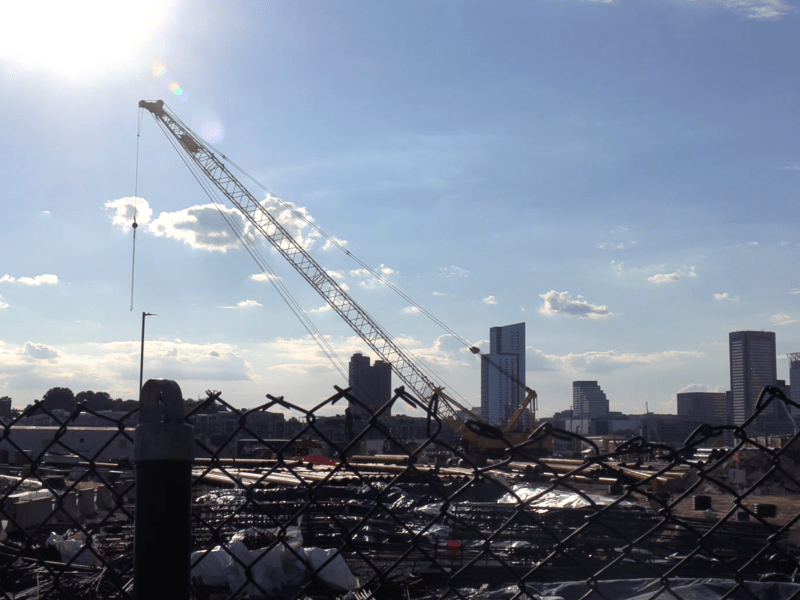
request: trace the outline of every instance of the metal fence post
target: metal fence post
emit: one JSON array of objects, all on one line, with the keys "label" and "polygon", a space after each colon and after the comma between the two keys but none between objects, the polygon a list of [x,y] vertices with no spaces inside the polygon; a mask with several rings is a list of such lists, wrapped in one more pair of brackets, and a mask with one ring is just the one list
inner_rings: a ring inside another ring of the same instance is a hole
[{"label": "metal fence post", "polygon": [[185,421],[182,393],[178,384],[170,380],[148,380],[143,387],[140,399],[140,422],[136,429],[134,452],[136,472],[136,499],[134,529],[134,597],[138,600],[188,600],[190,595],[191,518],[191,465],[193,457],[194,428]]}]

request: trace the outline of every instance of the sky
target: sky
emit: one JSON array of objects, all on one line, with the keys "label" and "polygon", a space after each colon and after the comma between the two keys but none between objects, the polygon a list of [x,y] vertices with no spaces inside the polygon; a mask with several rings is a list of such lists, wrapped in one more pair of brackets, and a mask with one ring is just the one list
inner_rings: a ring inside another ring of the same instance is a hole
[{"label": "sky", "polygon": [[[490,327],[526,322],[527,385],[538,392],[541,417],[571,407],[572,380],[598,380],[615,411],[675,413],[678,391],[729,389],[728,332],[763,329],[777,333],[778,377],[788,379],[787,352],[800,351],[799,211],[800,157],[799,2],[791,0],[588,0],[347,2],[77,1],[4,5],[0,28],[0,97],[3,107],[0,174],[0,392],[22,408],[53,387],[101,391],[126,400],[138,395],[143,312],[156,314],[145,319],[144,378],[174,378],[189,399],[214,389],[235,406],[257,406],[270,394],[304,407],[314,406],[347,384],[227,225],[139,100],[162,99],[176,116],[265,187],[242,181],[373,318],[452,392],[474,406],[480,403],[480,361],[459,339],[430,320],[407,297],[486,353]],[[344,363],[357,351],[376,356],[264,239],[252,237],[271,269]],[[299,213],[403,292],[400,297],[297,217]],[[138,225],[134,263],[132,228],[134,209]]]}]

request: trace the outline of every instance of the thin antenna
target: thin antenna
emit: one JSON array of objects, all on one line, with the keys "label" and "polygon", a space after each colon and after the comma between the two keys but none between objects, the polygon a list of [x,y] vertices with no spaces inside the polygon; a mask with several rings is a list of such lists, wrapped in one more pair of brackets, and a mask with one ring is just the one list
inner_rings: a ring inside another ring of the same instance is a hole
[{"label": "thin antenna", "polygon": [[135,172],[134,208],[134,216],[132,225],[133,231],[132,267],[131,272],[131,288],[130,311],[133,312],[134,295],[135,273],[136,231],[137,233],[138,224],[136,220],[138,203],[138,179],[139,157],[139,144],[141,124],[143,113],[140,107],[137,128],[137,134]]}]

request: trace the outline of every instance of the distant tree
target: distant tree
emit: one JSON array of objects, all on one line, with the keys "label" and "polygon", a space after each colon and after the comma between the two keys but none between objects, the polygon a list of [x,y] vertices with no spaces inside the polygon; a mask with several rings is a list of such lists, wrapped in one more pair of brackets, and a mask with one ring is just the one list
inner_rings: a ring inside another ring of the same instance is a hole
[{"label": "distant tree", "polygon": [[113,400],[108,392],[95,392],[90,390],[88,391],[80,391],[75,397],[76,402],[86,401],[87,407],[93,410],[98,411],[113,410]]},{"label": "distant tree", "polygon": [[120,411],[129,412],[134,409],[138,407],[139,403],[137,400],[127,399],[129,400],[123,400],[120,398],[116,398],[118,399],[113,400],[113,411]]},{"label": "distant tree", "polygon": [[50,410],[59,409],[65,410],[69,412],[73,411],[76,405],[76,399],[71,389],[60,387],[50,388],[43,396],[42,401],[45,407]]}]

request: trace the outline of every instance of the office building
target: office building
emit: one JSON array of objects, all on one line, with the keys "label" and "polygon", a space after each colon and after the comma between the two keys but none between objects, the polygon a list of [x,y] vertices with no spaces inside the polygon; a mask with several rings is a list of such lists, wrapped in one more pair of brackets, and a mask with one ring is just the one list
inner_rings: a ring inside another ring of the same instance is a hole
[{"label": "office building", "polygon": [[[762,331],[740,331],[729,333],[730,375],[733,410],[733,423],[738,426],[751,417],[762,389],[766,386],[775,385],[777,378],[777,366],[775,333]],[[765,420],[773,420],[773,413],[777,403],[772,403],[771,407],[763,413],[755,427],[750,427],[749,434],[762,434]]]},{"label": "office building", "polygon": [[481,416],[489,423],[501,427],[507,424],[525,398],[525,323],[490,328],[490,352],[481,356]]},{"label": "office building", "polygon": [[[351,394],[366,406],[362,407],[351,403],[350,408],[354,415],[368,417],[377,412],[379,408],[388,402],[391,398],[392,393],[391,382],[391,367],[387,362],[377,361],[370,366],[370,358],[359,353],[352,355],[349,365],[348,382],[351,389]],[[389,416],[390,410],[383,412],[381,416]]]},{"label": "office building", "polygon": [[677,394],[677,415],[687,421],[700,424],[723,425],[727,424],[726,392],[686,392]]},{"label": "office building", "polygon": [[573,402],[572,406],[573,418],[577,420],[588,419],[595,419],[609,415],[609,402],[604,391],[602,390],[597,381],[573,381]]}]

